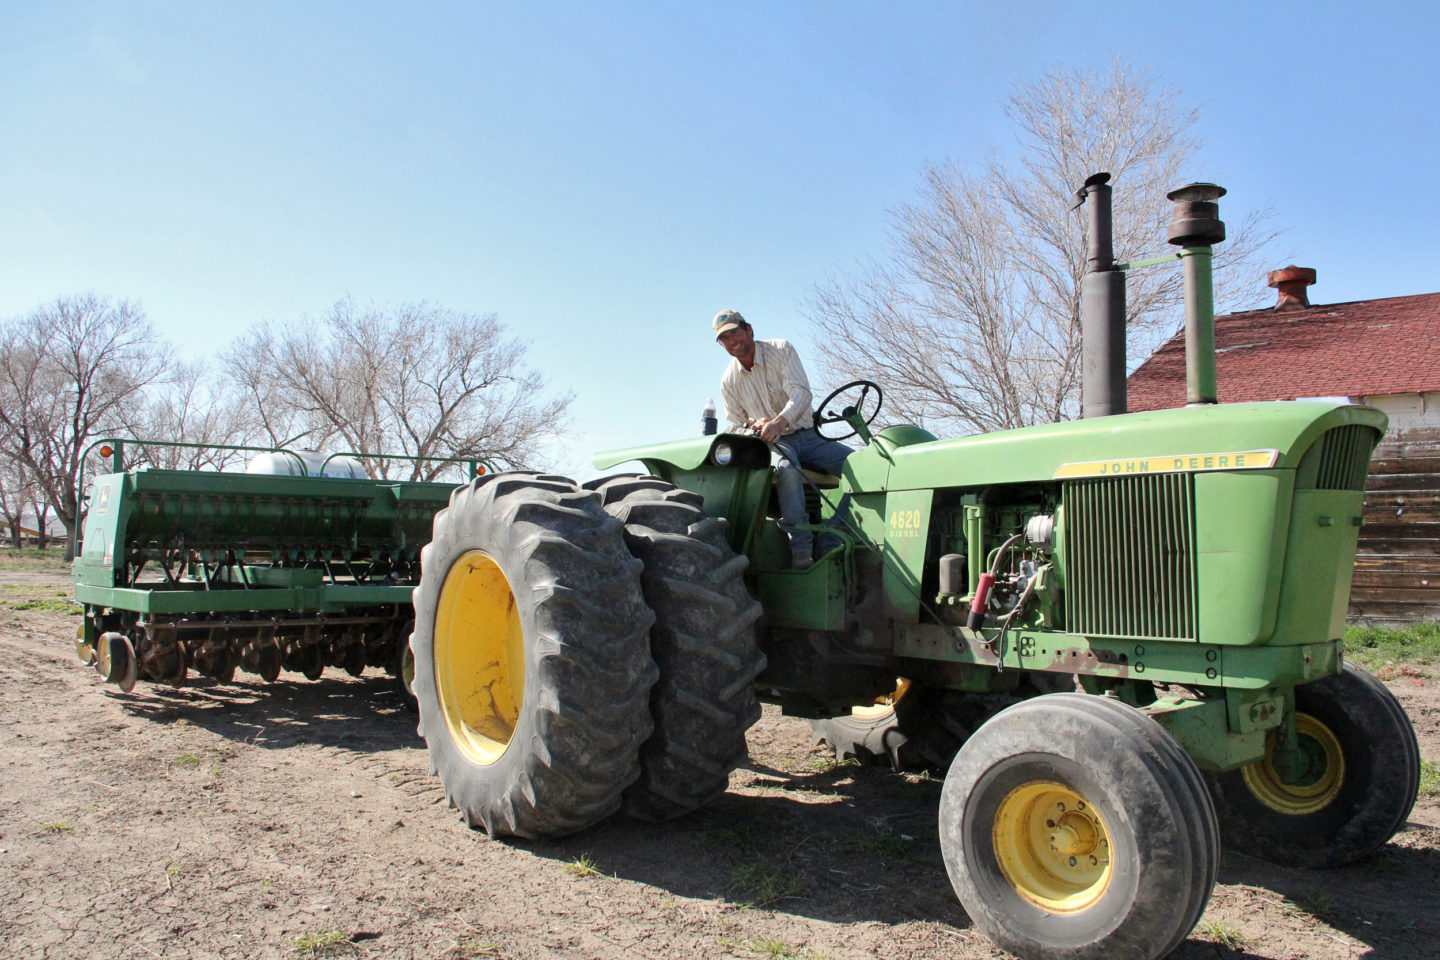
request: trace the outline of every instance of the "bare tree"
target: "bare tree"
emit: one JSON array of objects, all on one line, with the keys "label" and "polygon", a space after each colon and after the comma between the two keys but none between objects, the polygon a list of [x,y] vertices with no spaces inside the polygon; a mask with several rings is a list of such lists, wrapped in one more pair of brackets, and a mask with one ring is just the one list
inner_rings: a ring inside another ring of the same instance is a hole
[{"label": "bare tree", "polygon": [[[276,447],[288,447],[302,441],[318,446],[324,442],[323,427],[311,425],[303,412],[287,402],[285,384],[272,365],[279,362],[280,348],[275,331],[268,325],[259,325],[238,336],[221,354],[220,365],[228,385],[227,402],[246,412],[248,419],[248,437],[253,444]],[[315,437],[316,430],[321,430],[321,436]]]},{"label": "bare tree", "polygon": [[[543,442],[562,434],[569,395],[546,396],[544,378],[524,364],[525,345],[509,337],[494,315],[463,314],[422,303],[387,309],[359,306],[349,299],[338,302],[323,319],[283,328],[265,325],[245,335],[225,352],[224,365],[254,407],[270,443],[302,438],[315,447],[326,445],[368,454],[485,459],[500,467],[539,467]],[[365,463],[372,475],[433,479],[445,469],[443,463],[402,463],[376,458]],[[252,375],[255,369],[267,371],[263,378]]]},{"label": "bare tree", "polygon": [[27,506],[32,509],[37,497],[36,485],[22,463],[11,457],[0,455],[0,524],[4,530],[4,535],[9,537],[13,546],[18,549],[23,546],[23,523]]},{"label": "bare tree", "polygon": [[236,391],[220,386],[229,382],[214,375],[211,363],[200,361],[176,363],[171,381],[150,397],[132,425],[136,435],[151,440],[196,445],[182,447],[140,442],[126,449],[128,462],[175,470],[220,470],[246,457],[245,453],[224,448],[244,444],[260,424],[244,402],[237,402]]},{"label": "bare tree", "polygon": [[[881,382],[899,417],[951,434],[1005,429],[1071,418],[1077,414],[1080,370],[1079,287],[1085,264],[1083,220],[1067,210],[1075,191],[1092,172],[1107,171],[1114,177],[1115,256],[1123,261],[1163,254],[1170,207],[1163,195],[1195,177],[1197,111],[1180,108],[1174,91],[1155,88],[1149,78],[1118,62],[1106,76],[1055,69],[1014,89],[1004,108],[1018,130],[1018,162],[994,159],[973,174],[952,163],[929,167],[918,199],[891,212],[891,245],[887,256],[813,289],[807,308],[826,375],[835,381],[864,377]],[[1128,280],[1128,347],[1134,364],[1179,327],[1184,292],[1178,269],[1131,270]],[[1229,239],[1216,252],[1217,306],[1232,310],[1261,296],[1259,251],[1273,238],[1265,211],[1229,222]]]},{"label": "bare tree", "polygon": [[28,471],[67,532],[72,534],[81,516],[81,493],[76,487],[83,454],[91,439],[126,430],[149,385],[166,383],[172,361],[170,348],[158,337],[138,305],[123,301],[115,303],[91,293],[61,298],[0,326],[0,454],[16,461]]}]

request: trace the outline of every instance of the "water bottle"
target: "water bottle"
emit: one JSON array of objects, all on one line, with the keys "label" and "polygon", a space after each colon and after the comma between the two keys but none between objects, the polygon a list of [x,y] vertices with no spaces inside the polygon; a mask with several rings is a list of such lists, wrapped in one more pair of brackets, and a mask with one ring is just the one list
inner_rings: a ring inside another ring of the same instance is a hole
[{"label": "water bottle", "polygon": [[715,401],[709,397],[702,411],[702,434],[707,436],[717,434],[717,423]]}]

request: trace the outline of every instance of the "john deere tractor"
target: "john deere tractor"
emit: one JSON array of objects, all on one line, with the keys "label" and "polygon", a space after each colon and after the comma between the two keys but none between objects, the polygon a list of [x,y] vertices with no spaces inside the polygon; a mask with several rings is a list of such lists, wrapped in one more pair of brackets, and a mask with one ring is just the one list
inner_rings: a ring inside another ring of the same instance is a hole
[{"label": "john deere tractor", "polygon": [[832,393],[817,413],[822,432],[857,434],[863,444],[837,476],[809,476],[812,518],[835,545],[809,569],[795,570],[777,517],[771,449],[757,437],[721,434],[600,453],[600,470],[637,460],[645,470],[578,485],[563,477],[517,473],[483,476],[456,490],[436,519],[414,598],[414,691],[432,763],[465,821],[494,835],[553,836],[583,829],[619,810],[649,820],[683,815],[723,792],[763,699],[803,718],[850,717],[853,706],[895,701],[884,730],[948,767],[938,815],[944,864],[965,911],[994,943],[1023,958],[1159,958],[1179,944],[1202,915],[1216,879],[1222,838],[1249,854],[1300,867],[1336,867],[1376,851],[1404,823],[1416,793],[1420,763],[1412,726],[1386,687],[1342,659],[1341,642],[1368,459],[1387,422],[1372,408],[1333,402],[1215,403],[1210,251],[1225,236],[1213,184],[1177,189],[1170,238],[1186,277],[1190,404],[1164,412],[1124,413],[1124,272],[1110,251],[1108,176],[1087,180],[1089,267],[1081,287],[1087,356],[1082,420],[948,440],[911,425],[876,426],[881,387],[860,381]]}]

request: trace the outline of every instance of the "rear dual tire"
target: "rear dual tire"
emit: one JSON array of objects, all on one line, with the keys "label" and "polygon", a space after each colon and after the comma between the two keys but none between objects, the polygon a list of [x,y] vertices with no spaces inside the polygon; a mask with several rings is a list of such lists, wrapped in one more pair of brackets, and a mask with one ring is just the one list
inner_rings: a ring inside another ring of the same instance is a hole
[{"label": "rear dual tire", "polygon": [[599,494],[604,509],[623,523],[626,547],[643,563],[642,584],[645,601],[657,618],[650,634],[650,651],[659,668],[659,679],[649,694],[654,731],[640,749],[641,776],[625,791],[623,809],[628,815],[647,820],[665,820],[687,814],[727,791],[729,773],[747,758],[745,733],[761,716],[754,682],[767,663],[754,634],[762,608],[748,593],[742,576],[748,561],[728,547],[724,521],[704,514],[700,496],[651,476],[626,475],[593,480],[585,485]]}]

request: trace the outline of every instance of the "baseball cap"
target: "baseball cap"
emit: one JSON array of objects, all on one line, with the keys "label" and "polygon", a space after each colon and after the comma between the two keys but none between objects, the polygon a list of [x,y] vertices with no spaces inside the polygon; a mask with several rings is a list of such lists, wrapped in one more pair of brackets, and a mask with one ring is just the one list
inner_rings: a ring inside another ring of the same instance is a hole
[{"label": "baseball cap", "polygon": [[712,322],[714,333],[717,338],[722,334],[738,327],[746,322],[743,316],[738,311],[726,309],[716,314]]}]

